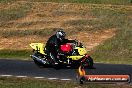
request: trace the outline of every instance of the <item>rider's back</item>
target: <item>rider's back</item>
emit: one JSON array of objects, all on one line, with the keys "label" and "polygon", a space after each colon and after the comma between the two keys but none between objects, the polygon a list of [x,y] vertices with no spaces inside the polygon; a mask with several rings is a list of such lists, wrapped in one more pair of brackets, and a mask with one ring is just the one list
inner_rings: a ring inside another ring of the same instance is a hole
[{"label": "rider's back", "polygon": [[46,49],[46,51],[53,52],[54,52],[60,47],[58,47],[60,43],[56,36],[57,35],[52,35],[47,42],[45,47]]}]

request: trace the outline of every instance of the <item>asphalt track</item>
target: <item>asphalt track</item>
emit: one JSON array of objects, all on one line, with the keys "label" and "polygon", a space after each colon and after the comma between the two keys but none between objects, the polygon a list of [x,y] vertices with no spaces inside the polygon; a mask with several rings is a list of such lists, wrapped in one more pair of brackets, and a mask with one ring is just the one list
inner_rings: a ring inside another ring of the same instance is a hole
[{"label": "asphalt track", "polygon": [[[8,60],[0,59],[0,76],[10,76],[25,77],[23,76],[30,77],[39,78],[56,79],[60,79],[64,80],[67,79],[72,80],[76,80],[77,69],[73,68],[64,68],[57,70],[53,68],[48,67],[44,68],[40,68],[35,65],[33,61],[29,61],[13,60]],[[86,73],[89,74],[104,74],[102,75],[108,74],[112,74],[114,75],[119,74],[132,75],[132,65],[114,64],[107,64],[97,63],[93,65],[97,68],[93,69],[86,69]]]}]

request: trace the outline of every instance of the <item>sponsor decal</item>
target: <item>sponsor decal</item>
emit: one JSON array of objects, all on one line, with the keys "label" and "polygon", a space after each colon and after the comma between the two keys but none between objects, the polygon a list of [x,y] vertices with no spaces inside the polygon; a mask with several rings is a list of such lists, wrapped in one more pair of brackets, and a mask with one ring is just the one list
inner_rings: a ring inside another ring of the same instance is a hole
[{"label": "sponsor decal", "polygon": [[81,85],[83,82],[99,82],[112,83],[117,83],[119,82],[122,83],[120,82],[129,83],[131,82],[131,78],[130,75],[86,75],[85,69],[80,66],[78,70],[79,74],[80,81]]},{"label": "sponsor decal", "polygon": [[85,75],[83,76],[85,79],[85,81],[92,82],[130,82],[130,76],[128,75]]}]

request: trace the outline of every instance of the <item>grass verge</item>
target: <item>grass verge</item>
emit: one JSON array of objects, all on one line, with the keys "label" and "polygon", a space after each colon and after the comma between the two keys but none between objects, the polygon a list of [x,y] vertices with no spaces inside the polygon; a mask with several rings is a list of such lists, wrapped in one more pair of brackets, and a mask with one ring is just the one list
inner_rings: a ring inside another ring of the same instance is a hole
[{"label": "grass verge", "polygon": [[[101,18],[103,16],[102,20],[103,18],[104,20],[102,26],[99,27],[99,28],[96,29],[102,28],[100,27],[104,26],[103,27],[107,28],[108,27],[116,27],[118,29],[116,35],[116,36],[112,37],[114,38],[108,40],[102,44],[95,48],[92,54],[93,58],[95,58],[95,61],[100,62],[110,63],[127,64],[132,64],[132,44],[131,46],[132,42],[132,29],[131,31],[132,25],[132,21],[130,17],[129,19],[129,13],[130,15],[131,11],[116,11],[112,10],[110,11],[111,13],[107,10],[98,10],[98,12],[94,10],[95,11],[94,14],[96,13],[96,15],[93,15],[99,18]],[[106,23],[106,26],[103,25],[105,25]],[[102,11],[104,12],[101,12]]]},{"label": "grass verge", "polygon": [[0,50],[0,58],[7,58],[8,60],[8,58],[12,59],[16,59],[29,60],[30,59],[30,55],[33,53],[29,50]]}]

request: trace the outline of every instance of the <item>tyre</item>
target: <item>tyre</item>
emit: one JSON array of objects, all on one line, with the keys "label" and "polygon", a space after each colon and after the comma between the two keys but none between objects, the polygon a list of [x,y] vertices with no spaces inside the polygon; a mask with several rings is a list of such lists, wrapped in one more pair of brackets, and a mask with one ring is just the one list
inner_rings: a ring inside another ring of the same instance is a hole
[{"label": "tyre", "polygon": [[34,60],[34,62],[39,68],[43,68],[44,67],[43,64],[39,63],[38,61]]},{"label": "tyre", "polygon": [[85,77],[80,77],[79,83],[82,84],[84,84],[86,80]]},{"label": "tyre", "polygon": [[88,66],[88,67],[93,68],[93,60],[90,56],[87,58]]},{"label": "tyre", "polygon": [[57,70],[60,70],[61,68],[61,66],[59,65],[52,65],[53,68]]},{"label": "tyre", "polygon": [[82,62],[82,66],[84,67],[93,68],[93,59],[89,56],[85,59],[86,60]]}]

